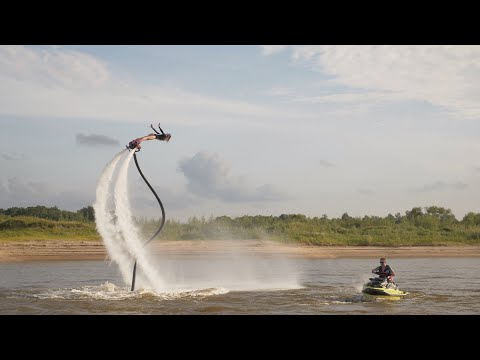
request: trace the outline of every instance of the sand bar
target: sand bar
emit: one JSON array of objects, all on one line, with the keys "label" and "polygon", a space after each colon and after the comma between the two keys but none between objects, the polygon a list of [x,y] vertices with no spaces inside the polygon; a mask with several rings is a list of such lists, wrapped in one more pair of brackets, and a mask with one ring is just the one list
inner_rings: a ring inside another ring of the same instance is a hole
[{"label": "sand bar", "polygon": [[[377,258],[383,256],[390,258],[415,257],[480,257],[480,246],[439,246],[393,247],[379,247],[365,246],[359,247],[317,246],[286,244],[263,240],[242,240],[234,241],[212,240],[200,240],[176,241],[158,240],[151,243],[149,250],[156,254],[179,257],[206,256],[230,256],[237,254],[268,256],[279,256],[309,258]],[[40,241],[30,241],[0,242],[0,262],[38,261],[57,260],[103,260],[108,259],[106,250],[102,242],[98,241],[38,240]]]}]

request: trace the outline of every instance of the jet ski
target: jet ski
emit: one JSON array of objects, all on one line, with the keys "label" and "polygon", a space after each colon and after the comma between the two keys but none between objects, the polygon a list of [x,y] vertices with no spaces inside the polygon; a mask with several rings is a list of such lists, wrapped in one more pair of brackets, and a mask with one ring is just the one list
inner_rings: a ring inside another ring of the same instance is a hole
[{"label": "jet ski", "polygon": [[385,297],[402,297],[408,295],[408,292],[406,292],[399,290],[397,285],[392,281],[388,282],[386,277],[377,277],[373,278],[370,278],[368,282],[364,285],[362,292],[369,295]]}]

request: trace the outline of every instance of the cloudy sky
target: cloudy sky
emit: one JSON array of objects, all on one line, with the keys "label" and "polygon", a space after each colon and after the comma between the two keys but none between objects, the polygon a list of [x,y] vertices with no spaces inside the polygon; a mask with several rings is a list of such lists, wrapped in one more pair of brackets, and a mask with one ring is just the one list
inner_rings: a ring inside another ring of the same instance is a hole
[{"label": "cloudy sky", "polygon": [[[75,211],[94,202],[96,182],[106,164],[132,139],[151,133],[150,124],[161,123],[163,129],[173,134],[170,142],[145,142],[138,156],[142,169],[163,200],[168,218],[182,220],[195,216],[279,215],[283,213],[302,213],[308,216],[340,217],[345,211],[351,216],[402,214],[413,207],[435,205],[450,208],[459,220],[469,211],[480,212],[480,46],[13,46],[0,46],[0,207],[45,205]],[[129,173],[132,206],[143,216],[160,216],[155,199],[140,178],[133,163]]]}]

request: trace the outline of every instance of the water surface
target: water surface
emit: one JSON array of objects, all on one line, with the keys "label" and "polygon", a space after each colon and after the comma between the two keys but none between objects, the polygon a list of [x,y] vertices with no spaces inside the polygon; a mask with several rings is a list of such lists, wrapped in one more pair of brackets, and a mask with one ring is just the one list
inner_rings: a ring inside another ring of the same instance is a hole
[{"label": "water surface", "polygon": [[396,281],[401,289],[410,293],[406,298],[398,301],[375,300],[365,299],[361,292],[362,285],[372,276],[369,270],[378,264],[370,259],[279,259],[256,256],[237,261],[224,257],[201,256],[160,259],[158,267],[168,289],[161,291],[142,289],[131,292],[122,279],[116,266],[102,261],[63,261],[8,263],[0,263],[0,314],[322,314],[370,314],[480,314],[480,258],[439,258],[391,259],[389,263],[397,273]]}]

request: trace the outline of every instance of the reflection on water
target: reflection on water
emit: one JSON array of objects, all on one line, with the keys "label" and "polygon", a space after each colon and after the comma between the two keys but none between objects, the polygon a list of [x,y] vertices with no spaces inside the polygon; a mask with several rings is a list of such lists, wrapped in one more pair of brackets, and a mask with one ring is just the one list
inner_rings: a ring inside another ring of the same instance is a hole
[{"label": "reflection on water", "polygon": [[201,256],[161,259],[158,269],[163,272],[167,287],[163,291],[142,289],[132,292],[122,281],[116,266],[100,261],[38,262],[0,264],[0,314],[480,314],[480,277],[476,276],[480,269],[480,259],[474,258],[388,259],[397,274],[396,281],[401,290],[410,292],[407,298],[392,302],[387,299],[365,298],[361,292],[362,286],[372,275],[369,270],[377,265],[375,259],[292,259],[279,261],[275,258],[252,256],[247,263],[236,263],[230,259]]}]

